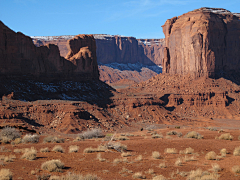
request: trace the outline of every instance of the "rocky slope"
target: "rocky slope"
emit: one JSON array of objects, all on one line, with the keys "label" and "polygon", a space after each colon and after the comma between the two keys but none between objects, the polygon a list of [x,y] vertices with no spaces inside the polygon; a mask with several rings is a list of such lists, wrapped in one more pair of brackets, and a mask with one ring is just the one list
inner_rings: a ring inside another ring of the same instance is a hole
[{"label": "rocky slope", "polygon": [[[94,37],[96,41],[97,51],[97,62],[101,65],[100,72],[100,79],[105,82],[111,83],[126,78],[138,82],[144,81],[160,73],[161,71],[161,67],[158,67],[162,64],[163,54],[163,47],[165,44],[164,39],[137,39],[133,37],[116,36],[100,34],[95,34]],[[35,46],[47,45],[45,44],[50,43],[57,45],[59,47],[61,56],[66,56],[68,51],[67,45],[65,45],[68,39],[73,38],[73,36],[40,36],[36,37],[32,37]],[[116,64],[127,67],[127,70],[125,69],[114,68]],[[137,69],[133,69],[132,66],[140,67],[144,68],[140,71]],[[156,71],[148,66],[155,66]]]},{"label": "rocky slope", "polygon": [[177,17],[167,20],[166,22],[162,27],[165,35],[166,47],[164,50],[163,72],[173,74],[190,74],[197,77],[206,76],[214,77],[215,75],[222,76],[225,74],[233,74],[239,71],[240,67],[240,18],[239,14],[234,14],[224,9],[214,8],[200,8]]}]

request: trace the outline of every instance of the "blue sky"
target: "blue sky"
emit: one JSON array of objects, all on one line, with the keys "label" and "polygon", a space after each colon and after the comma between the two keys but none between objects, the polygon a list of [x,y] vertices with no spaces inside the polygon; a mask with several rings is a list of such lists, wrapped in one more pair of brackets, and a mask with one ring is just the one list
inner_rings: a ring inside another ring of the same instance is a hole
[{"label": "blue sky", "polygon": [[89,34],[106,34],[131,36],[139,38],[164,38],[161,27],[167,19],[171,18],[201,7],[213,7],[224,8],[233,12],[240,12],[240,0],[157,0],[0,0],[0,20],[10,28],[15,31],[20,31],[29,36],[43,36],[66,35]]}]

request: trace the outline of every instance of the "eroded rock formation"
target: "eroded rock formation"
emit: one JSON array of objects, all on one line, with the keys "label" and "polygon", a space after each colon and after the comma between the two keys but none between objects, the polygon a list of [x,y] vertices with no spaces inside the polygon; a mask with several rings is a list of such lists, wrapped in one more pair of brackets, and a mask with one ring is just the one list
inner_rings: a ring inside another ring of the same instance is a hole
[{"label": "eroded rock formation", "polygon": [[[75,37],[78,39],[75,43],[79,52],[77,52],[71,44],[72,41],[69,41],[70,51],[78,55],[74,57],[70,56],[66,59],[60,56],[58,46],[52,44],[48,44],[45,46],[36,47],[33,43],[31,38],[19,32],[17,34],[6,26],[0,21],[0,75],[5,76],[12,76],[16,77],[21,78],[21,76],[32,78],[59,79],[70,79],[74,78],[75,80],[88,79],[99,79],[98,70],[96,67],[97,62],[96,55],[96,45],[94,46],[95,41],[93,36],[86,36],[84,35]],[[86,64],[83,68],[83,63],[78,63],[85,60]],[[85,42],[89,40],[89,44]],[[90,47],[87,46],[91,43]]]},{"label": "eroded rock formation", "polygon": [[195,77],[209,76],[207,77],[222,76],[228,74],[236,73],[240,68],[240,14],[234,14],[224,9],[214,8],[200,8],[177,17],[167,20],[163,26],[162,26],[165,37],[166,47],[164,51],[163,73],[178,74],[190,74]]}]

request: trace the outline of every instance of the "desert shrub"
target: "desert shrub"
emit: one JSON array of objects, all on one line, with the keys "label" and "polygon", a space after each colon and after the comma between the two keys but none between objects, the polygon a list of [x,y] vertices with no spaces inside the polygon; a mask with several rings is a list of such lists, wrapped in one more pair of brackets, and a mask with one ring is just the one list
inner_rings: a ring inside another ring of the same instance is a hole
[{"label": "desert shrub", "polygon": [[220,150],[221,156],[224,157],[225,157],[228,152],[226,152],[228,151],[224,148]]},{"label": "desert shrub", "polygon": [[142,155],[140,155],[134,160],[137,161],[142,161],[143,158]]},{"label": "desert shrub", "polygon": [[194,152],[194,148],[193,150],[190,146],[189,148],[186,148],[186,149],[179,152],[181,154],[193,154]]},{"label": "desert shrub", "polygon": [[64,167],[64,163],[62,163],[59,159],[57,160],[52,160],[44,162],[41,166],[42,169],[45,170],[49,171],[50,172],[62,172],[62,170]]},{"label": "desert shrub", "polygon": [[236,156],[240,156],[240,145],[238,148],[237,146],[234,150],[233,155]]},{"label": "desert shrub", "polygon": [[48,136],[44,138],[43,141],[45,143],[64,143],[65,139],[64,138],[60,138],[55,136]]},{"label": "desert shrub", "polygon": [[215,127],[210,127],[206,128],[209,129],[211,131],[217,131],[217,128]]},{"label": "desert shrub", "polygon": [[178,151],[174,148],[167,148],[163,151],[166,153],[172,154],[176,154],[177,152]]},{"label": "desert shrub", "polygon": [[159,138],[163,138],[163,135],[161,134],[156,134],[152,135],[153,140],[154,139]]},{"label": "desert shrub", "polygon": [[127,152],[123,152],[121,155],[122,157],[126,157],[131,156],[131,153]]},{"label": "desert shrub", "polygon": [[145,179],[146,178],[143,174],[142,176],[142,172],[137,172],[135,173],[131,176],[135,179]]},{"label": "desert shrub", "polygon": [[0,140],[5,143],[9,143],[11,141],[17,139],[15,138],[20,138],[21,134],[17,129],[9,127],[7,127],[3,128],[0,132]]},{"label": "desert shrub", "polygon": [[154,151],[153,153],[152,151],[152,157],[155,159],[160,159],[161,157],[160,153],[158,151]]},{"label": "desert shrub", "polygon": [[37,150],[32,147],[32,148],[24,152],[24,153],[21,157],[21,159],[34,160],[36,159],[37,151]]},{"label": "desert shrub", "polygon": [[12,176],[13,176],[12,172],[8,169],[1,169],[0,172],[0,180],[12,180]]},{"label": "desert shrub", "polygon": [[233,138],[232,134],[231,136],[230,133],[223,133],[225,134],[221,134],[218,138],[218,139],[223,140],[232,140]]},{"label": "desert shrub", "polygon": [[106,144],[106,148],[109,149],[114,149],[119,152],[122,152],[127,150],[127,146],[123,144],[122,144],[119,142],[108,142],[110,143]]},{"label": "desert shrub", "polygon": [[212,166],[212,170],[215,172],[217,172],[221,171],[221,169],[219,165],[215,163],[215,164],[210,165]]},{"label": "desert shrub", "polygon": [[237,165],[232,167],[232,171],[235,173],[240,173],[240,166]]},{"label": "desert shrub", "polygon": [[179,134],[175,131],[170,131],[165,134],[167,135],[175,135]]},{"label": "desert shrub", "polygon": [[160,163],[158,167],[161,168],[166,168],[167,167],[165,163],[165,162],[161,163]]},{"label": "desert shrub", "polygon": [[202,139],[204,137],[202,135],[197,132],[193,131],[189,132],[183,137],[188,138]]},{"label": "desert shrub", "polygon": [[187,178],[187,180],[217,180],[219,176],[219,175],[215,173],[213,174],[212,172],[212,174],[207,171],[203,171],[200,169],[196,169],[198,170],[192,170],[189,174]]},{"label": "desert shrub", "polygon": [[43,175],[39,175],[37,176],[37,180],[49,180],[49,177],[52,175],[46,174],[41,174]]},{"label": "desert shrub", "polygon": [[196,160],[195,156],[191,156],[189,157],[185,155],[186,156],[182,159],[186,162],[191,161],[195,161]]},{"label": "desert shrub", "polygon": [[78,136],[83,139],[90,139],[95,138],[104,137],[104,136],[101,129],[93,129],[89,130],[88,128],[88,130],[79,134]]},{"label": "desert shrub", "polygon": [[122,141],[126,140],[130,140],[130,139],[124,136],[120,136],[115,139],[120,140],[124,140]]},{"label": "desert shrub", "polygon": [[76,145],[73,145],[69,146],[69,153],[76,152],[78,152],[79,148],[80,147]]},{"label": "desert shrub", "polygon": [[182,160],[179,158],[178,157],[176,161],[175,162],[176,167],[177,166],[181,166],[182,164]]},{"label": "desert shrub", "polygon": [[5,156],[3,160],[5,161],[3,162],[13,162],[16,157],[15,155],[8,155],[10,156]]},{"label": "desert shrub", "polygon": [[98,153],[97,155],[97,159],[101,162],[103,162],[107,160],[101,157],[101,153]]},{"label": "desert shrub", "polygon": [[205,159],[208,160],[216,160],[217,156],[215,152],[213,151],[208,152],[205,156]]},{"label": "desert shrub", "polygon": [[223,131],[225,130],[221,129],[217,132],[220,133],[225,132]]},{"label": "desert shrub", "polygon": [[60,176],[51,176],[49,180],[100,180],[96,175],[88,174],[84,176],[84,175],[72,173],[68,173],[68,174]]},{"label": "desert shrub", "polygon": [[61,147],[63,146],[57,145],[53,147],[52,151],[57,152],[59,152],[64,153],[64,149]]},{"label": "desert shrub", "polygon": [[[60,176],[53,175],[51,176],[50,176],[49,180],[60,180]],[[72,178],[71,176],[71,178],[74,180],[74,178],[77,179],[74,177]]]},{"label": "desert shrub", "polygon": [[149,169],[149,170],[144,173],[150,174],[154,174],[154,169]]},{"label": "desert shrub", "polygon": [[40,152],[45,153],[46,152],[50,152],[48,147],[44,148],[42,148],[41,147]]},{"label": "desert shrub", "polygon": [[22,142],[25,143],[38,143],[39,141],[40,136],[36,134],[32,135],[31,134],[27,134],[22,138]]},{"label": "desert shrub", "polygon": [[152,178],[154,179],[151,180],[166,180],[168,179],[163,176],[163,175],[159,175]]},{"label": "desert shrub", "polygon": [[93,148],[91,147],[85,148],[83,152],[86,153],[90,153],[99,152],[103,152],[107,149],[106,148],[105,146],[100,146],[97,148]]},{"label": "desert shrub", "polygon": [[21,138],[17,138],[10,143],[13,145],[22,143],[22,139]]},{"label": "desert shrub", "polygon": [[22,149],[14,149],[13,152],[16,153],[21,153],[22,151]]}]

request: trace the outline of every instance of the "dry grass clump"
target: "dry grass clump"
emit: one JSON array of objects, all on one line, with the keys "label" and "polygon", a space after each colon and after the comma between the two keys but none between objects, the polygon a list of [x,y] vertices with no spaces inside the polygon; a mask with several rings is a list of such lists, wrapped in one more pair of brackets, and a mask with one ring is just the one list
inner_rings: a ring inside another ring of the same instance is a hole
[{"label": "dry grass clump", "polygon": [[88,130],[79,134],[78,133],[78,137],[80,137],[82,139],[90,139],[95,138],[104,137],[104,136],[101,129],[93,129],[89,130],[88,128]]},{"label": "dry grass clump", "polygon": [[11,141],[11,144],[14,145],[22,143],[22,139],[20,138],[16,138],[15,140]]},{"label": "dry grass clump", "polygon": [[22,149],[14,149],[13,152],[16,153],[21,153],[22,151]]},{"label": "dry grass clump", "polygon": [[172,154],[176,154],[178,151],[174,148],[167,148],[163,151],[166,153]]},{"label": "dry grass clump", "polygon": [[52,151],[57,152],[59,152],[64,153],[64,149],[61,147],[63,146],[57,145],[53,147]]},{"label": "dry grass clump", "polygon": [[137,172],[135,173],[131,176],[135,179],[145,179],[146,178],[143,174],[142,176],[142,172]]},{"label": "dry grass clump", "polygon": [[175,135],[179,134],[175,131],[170,131],[165,134],[167,135]]},{"label": "dry grass clump", "polygon": [[159,175],[152,178],[154,179],[151,180],[166,180],[168,179],[163,176],[163,175]]},{"label": "dry grass clump", "polygon": [[182,150],[178,153],[183,154],[193,154],[194,152],[194,148],[193,150],[190,146],[189,148],[184,149],[186,150]]},{"label": "dry grass clump", "polygon": [[144,173],[148,174],[152,174],[152,176],[155,172],[154,169],[150,169]]},{"label": "dry grass clump", "polygon": [[161,163],[160,163],[158,167],[161,168],[166,168],[167,167],[165,163],[165,162]]},{"label": "dry grass clump", "polygon": [[16,160],[16,156],[14,155],[8,155],[10,156],[5,156],[4,158],[4,162],[13,162],[14,160],[15,158]]},{"label": "dry grass clump", "polygon": [[69,146],[69,153],[76,152],[78,152],[79,148],[80,147],[76,145],[73,145]]},{"label": "dry grass clump", "polygon": [[51,175],[47,174],[42,174],[37,176],[37,180],[49,180],[49,179]]},{"label": "dry grass clump", "polygon": [[46,148],[42,148],[41,147],[40,152],[45,153],[46,152],[50,152],[49,148],[47,146]]},{"label": "dry grass clump", "polygon": [[127,145],[122,144],[119,142],[111,142],[113,141],[109,142],[109,143],[105,145],[107,149],[114,149],[119,152],[122,152],[127,150]]},{"label": "dry grass clump", "polygon": [[240,156],[240,146],[238,147],[236,147],[233,152],[233,155],[236,156]]},{"label": "dry grass clump", "polygon": [[20,138],[21,134],[17,129],[9,127],[7,127],[3,128],[0,132],[0,140],[4,143],[8,143],[13,140],[17,139],[15,138]]},{"label": "dry grass clump", "polygon": [[240,166],[237,165],[232,167],[232,171],[235,173],[240,173]]},{"label": "dry grass clump", "polygon": [[217,154],[213,151],[208,152],[205,156],[205,159],[208,160],[216,160],[217,156]]},{"label": "dry grass clump", "polygon": [[190,131],[192,132],[188,132],[184,137],[187,138],[192,138],[199,139],[203,139],[203,136],[202,135],[195,131]]},{"label": "dry grass clump", "polygon": [[212,169],[211,170],[215,172],[217,172],[221,171],[221,169],[219,165],[215,163],[215,164],[210,165],[212,166]]},{"label": "dry grass clump", "polygon": [[27,134],[22,138],[22,142],[25,143],[38,143],[39,141],[40,136],[36,134],[32,135],[31,134]]},{"label": "dry grass clump", "polygon": [[134,160],[137,161],[142,161],[143,158],[142,155],[140,155]]},{"label": "dry grass clump", "polygon": [[123,161],[124,160],[120,159],[117,158],[112,161],[114,162],[112,163],[117,164]]},{"label": "dry grass clump", "polygon": [[117,140],[121,140],[125,141],[126,140],[131,140],[125,136],[120,136],[115,139]]},{"label": "dry grass clump", "polygon": [[64,163],[62,163],[59,159],[57,160],[52,160],[44,162],[41,166],[42,169],[45,170],[49,171],[50,172],[62,172],[62,170],[64,167]]},{"label": "dry grass clump", "polygon": [[127,157],[131,156],[131,153],[129,152],[124,152],[120,155],[123,157]]},{"label": "dry grass clump", "polygon": [[33,146],[31,149],[25,149],[25,151],[23,155],[22,154],[21,159],[34,160],[36,159],[37,151]]},{"label": "dry grass clump", "polygon": [[56,175],[51,176],[49,180],[100,180],[96,175],[88,174],[84,176],[80,174],[70,173],[67,174],[62,176],[54,176]]},{"label": "dry grass clump", "polygon": [[221,134],[218,138],[218,139],[223,140],[232,140],[233,138],[232,134],[231,136],[230,133],[223,133],[225,134]]},{"label": "dry grass clump", "polygon": [[153,151],[155,152],[152,152],[152,158],[156,159],[160,159],[161,158],[161,154],[157,151]]},{"label": "dry grass clump", "polygon": [[64,143],[65,139],[64,138],[60,138],[55,136],[48,136],[44,138],[43,141],[45,143]]},{"label": "dry grass clump", "polygon": [[195,161],[196,160],[195,156],[191,156],[189,157],[185,155],[184,159],[183,157],[184,162]]},{"label": "dry grass clump", "polygon": [[221,155],[222,157],[226,157],[226,154],[228,154],[227,150],[225,149],[227,148],[224,148],[220,150]]},{"label": "dry grass clump", "polygon": [[89,153],[100,152],[104,152],[107,148],[104,146],[98,146],[98,148],[93,148],[91,147],[85,148],[83,152],[85,153]]},{"label": "dry grass clump", "polygon": [[219,175],[215,173],[210,173],[207,171],[203,171],[200,169],[196,169],[198,170],[192,170],[189,174],[187,178],[187,180],[217,180],[219,177]]},{"label": "dry grass clump", "polygon": [[1,169],[0,172],[0,180],[12,180],[12,176],[13,176],[12,172],[8,169]]},{"label": "dry grass clump", "polygon": [[175,163],[176,166],[182,166],[182,162],[181,158],[177,158],[176,162]]},{"label": "dry grass clump", "polygon": [[163,138],[163,135],[161,134],[153,134],[152,137],[154,139],[159,138]]},{"label": "dry grass clump", "polygon": [[103,162],[107,160],[101,157],[101,153],[98,153],[97,155],[97,159],[101,162]]}]

